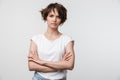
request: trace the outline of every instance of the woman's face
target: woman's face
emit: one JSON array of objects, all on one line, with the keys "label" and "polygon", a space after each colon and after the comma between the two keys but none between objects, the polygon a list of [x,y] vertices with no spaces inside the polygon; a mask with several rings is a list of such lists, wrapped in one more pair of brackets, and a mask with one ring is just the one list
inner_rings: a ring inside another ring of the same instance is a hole
[{"label": "woman's face", "polygon": [[55,8],[53,12],[53,10],[48,14],[47,18],[46,22],[47,20],[48,27],[52,28],[57,29],[61,22],[61,20],[59,16],[58,12]]}]

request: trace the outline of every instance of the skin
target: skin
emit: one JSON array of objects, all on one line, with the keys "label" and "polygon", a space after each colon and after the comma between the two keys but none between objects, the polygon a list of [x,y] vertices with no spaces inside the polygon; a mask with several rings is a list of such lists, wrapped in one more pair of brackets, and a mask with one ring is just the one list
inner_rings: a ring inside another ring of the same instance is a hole
[{"label": "skin", "polygon": [[[63,57],[61,61],[54,62],[50,61],[45,61],[40,59],[38,55],[37,48],[37,46],[32,40],[30,46],[30,51],[28,57],[28,62],[29,70],[31,71],[46,72],[53,72],[59,70],[72,70],[74,67],[74,61],[75,57],[74,52],[74,43],[73,41],[69,42],[67,46],[65,51],[65,55]],[[56,9],[52,10],[48,15],[47,18],[46,22],[47,21],[48,26],[47,30],[44,34],[47,39],[50,40],[54,40],[60,37],[61,35],[61,34],[58,30],[59,26],[61,22],[61,18],[60,20],[59,15]]]}]

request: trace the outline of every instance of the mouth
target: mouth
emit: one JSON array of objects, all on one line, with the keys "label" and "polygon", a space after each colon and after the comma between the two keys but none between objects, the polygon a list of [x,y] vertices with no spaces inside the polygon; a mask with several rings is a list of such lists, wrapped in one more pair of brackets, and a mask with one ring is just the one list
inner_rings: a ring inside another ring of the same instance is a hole
[{"label": "mouth", "polygon": [[53,25],[58,25],[55,23],[50,23]]}]

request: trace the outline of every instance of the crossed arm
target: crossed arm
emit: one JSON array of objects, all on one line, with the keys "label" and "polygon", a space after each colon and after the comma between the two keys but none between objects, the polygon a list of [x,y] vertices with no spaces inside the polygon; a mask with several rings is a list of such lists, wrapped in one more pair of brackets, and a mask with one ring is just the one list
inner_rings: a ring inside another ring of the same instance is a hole
[{"label": "crossed arm", "polygon": [[31,40],[30,51],[28,57],[28,62],[29,70],[31,71],[46,72],[53,72],[59,70],[68,70],[66,69],[71,70],[74,68],[74,61],[75,57],[74,52],[74,47],[73,49],[74,45],[74,42],[70,41],[72,42],[69,42],[66,48],[66,52],[61,61],[54,62],[48,61],[44,61],[39,58],[37,52],[37,45],[32,41]]}]

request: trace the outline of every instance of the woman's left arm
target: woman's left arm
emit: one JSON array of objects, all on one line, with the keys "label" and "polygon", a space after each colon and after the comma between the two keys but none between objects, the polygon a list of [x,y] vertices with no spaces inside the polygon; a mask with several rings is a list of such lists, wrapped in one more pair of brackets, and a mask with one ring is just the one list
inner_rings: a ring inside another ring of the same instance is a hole
[{"label": "woman's left arm", "polygon": [[61,70],[68,70],[66,69],[71,70],[74,68],[75,55],[74,52],[74,41],[70,41],[67,46],[66,48],[66,52],[65,55],[64,55],[62,60],[57,62],[44,61],[41,63],[39,64],[43,65],[54,68],[54,69]]}]

